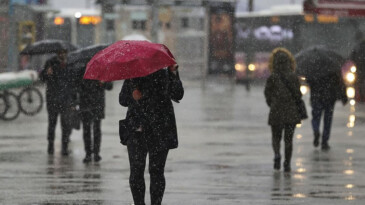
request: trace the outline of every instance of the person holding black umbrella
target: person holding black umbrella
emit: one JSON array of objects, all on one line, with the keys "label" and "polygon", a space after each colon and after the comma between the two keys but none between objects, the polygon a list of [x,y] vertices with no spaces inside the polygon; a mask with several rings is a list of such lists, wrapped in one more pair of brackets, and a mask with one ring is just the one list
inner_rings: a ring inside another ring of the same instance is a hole
[{"label": "person holding black umbrella", "polygon": [[68,149],[69,138],[71,134],[72,129],[69,117],[70,111],[74,105],[75,96],[75,92],[72,79],[73,79],[70,72],[67,68],[67,50],[59,50],[55,56],[46,61],[44,68],[40,74],[40,79],[46,83],[46,97],[48,116],[48,132],[47,136],[48,140],[48,154],[52,155],[54,152],[55,128],[56,128],[57,120],[59,114],[61,119],[62,141],[62,149],[61,153],[65,156],[69,154]]},{"label": "person holding black umbrella", "polygon": [[150,191],[152,205],[159,205],[161,204],[165,188],[164,168],[169,150],[178,147],[177,131],[173,106],[171,100],[178,102],[183,98],[184,91],[177,69],[177,65],[173,65],[166,69],[162,69],[144,77],[129,79],[125,80],[119,96],[119,101],[122,106],[128,107],[126,119],[128,123],[129,135],[126,143],[128,151],[130,166],[130,176],[129,181],[135,205],[144,205],[145,189],[144,173],[146,162],[146,156],[149,155]]},{"label": "person holding black umbrella", "polygon": [[341,100],[344,106],[348,100],[346,93],[346,87],[343,81],[341,70],[341,68],[344,62],[344,58],[336,52],[324,46],[319,45],[307,48],[297,54],[296,53],[297,68],[297,74],[305,76],[307,82],[310,88],[310,100],[312,108],[312,127],[314,135],[313,146],[318,147],[320,143],[320,121],[323,114],[323,129],[321,145],[321,149],[325,151],[330,149],[328,142],[329,141],[333,115],[336,100]]},{"label": "person holding black umbrella", "polygon": [[[83,79],[80,85],[80,106],[81,118],[83,129],[83,137],[86,155],[82,162],[87,163],[91,162],[92,158],[92,154],[94,154],[94,161],[98,162],[102,159],[99,153],[100,153],[101,139],[102,135],[101,130],[101,121],[105,116],[104,110],[105,108],[105,90],[111,90],[114,85],[110,82],[104,82],[96,80],[91,80]],[[91,126],[93,129],[93,139],[92,141],[91,134]]]}]

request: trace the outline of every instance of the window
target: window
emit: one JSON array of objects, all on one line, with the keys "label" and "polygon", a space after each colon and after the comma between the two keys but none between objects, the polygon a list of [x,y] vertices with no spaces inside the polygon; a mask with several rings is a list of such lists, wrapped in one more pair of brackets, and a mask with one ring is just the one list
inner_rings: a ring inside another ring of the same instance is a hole
[{"label": "window", "polygon": [[189,19],[186,17],[185,17],[181,19],[181,24],[182,28],[188,28],[189,26]]},{"label": "window", "polygon": [[133,20],[132,23],[132,28],[138,30],[146,30],[146,21],[144,20]]}]

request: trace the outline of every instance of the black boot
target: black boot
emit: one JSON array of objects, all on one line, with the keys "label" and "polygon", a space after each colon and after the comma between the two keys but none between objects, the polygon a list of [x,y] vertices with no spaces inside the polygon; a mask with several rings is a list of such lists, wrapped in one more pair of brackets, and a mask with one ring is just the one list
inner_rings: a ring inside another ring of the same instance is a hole
[{"label": "black boot", "polygon": [[85,158],[83,159],[83,163],[87,163],[91,162],[91,154],[86,154]]},{"label": "black boot", "polygon": [[314,147],[318,147],[319,143],[320,132],[319,134],[319,132],[315,132],[314,135],[314,139],[313,143]]},{"label": "black boot", "polygon": [[102,158],[101,157],[97,152],[95,155],[94,153],[94,161],[97,162],[101,161]]},{"label": "black boot", "polygon": [[68,151],[68,142],[62,142],[62,149],[61,154],[64,156],[68,156],[69,152]]},{"label": "black boot", "polygon": [[289,161],[285,160],[283,165],[284,167],[284,172],[291,172],[291,168],[290,163]]},{"label": "black boot", "polygon": [[281,166],[280,168],[281,164],[281,157],[282,156],[278,155],[276,157],[275,155],[274,162],[274,169],[276,170],[280,170]]},{"label": "black boot", "polygon": [[50,141],[48,143],[48,147],[47,151],[49,155],[53,155],[54,153],[54,143]]}]

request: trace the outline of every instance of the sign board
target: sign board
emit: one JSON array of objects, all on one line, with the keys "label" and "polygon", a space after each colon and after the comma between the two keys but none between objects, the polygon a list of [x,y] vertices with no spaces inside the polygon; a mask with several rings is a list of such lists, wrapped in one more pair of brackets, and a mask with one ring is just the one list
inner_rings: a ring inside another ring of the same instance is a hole
[{"label": "sign board", "polygon": [[208,73],[211,74],[228,74],[233,75],[235,70],[234,69],[234,19],[235,8],[233,4],[229,3],[216,3],[210,5],[209,8],[209,52]]},{"label": "sign board", "polygon": [[304,6],[304,12],[308,13],[312,13],[326,15],[347,16],[365,16],[365,1],[363,0],[305,0],[303,4]]}]

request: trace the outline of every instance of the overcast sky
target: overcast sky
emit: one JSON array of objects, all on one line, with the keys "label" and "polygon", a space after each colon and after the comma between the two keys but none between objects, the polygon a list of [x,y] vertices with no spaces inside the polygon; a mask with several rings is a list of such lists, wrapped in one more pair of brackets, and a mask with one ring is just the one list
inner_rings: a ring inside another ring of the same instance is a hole
[{"label": "overcast sky", "polygon": [[[94,5],[95,0],[49,0],[51,5],[56,8],[92,8]],[[270,8],[272,6],[286,4],[302,4],[303,0],[254,0],[254,9],[257,10],[261,10]],[[246,11],[247,9],[247,4],[248,0],[239,0],[238,7],[236,8],[240,11]]]}]

